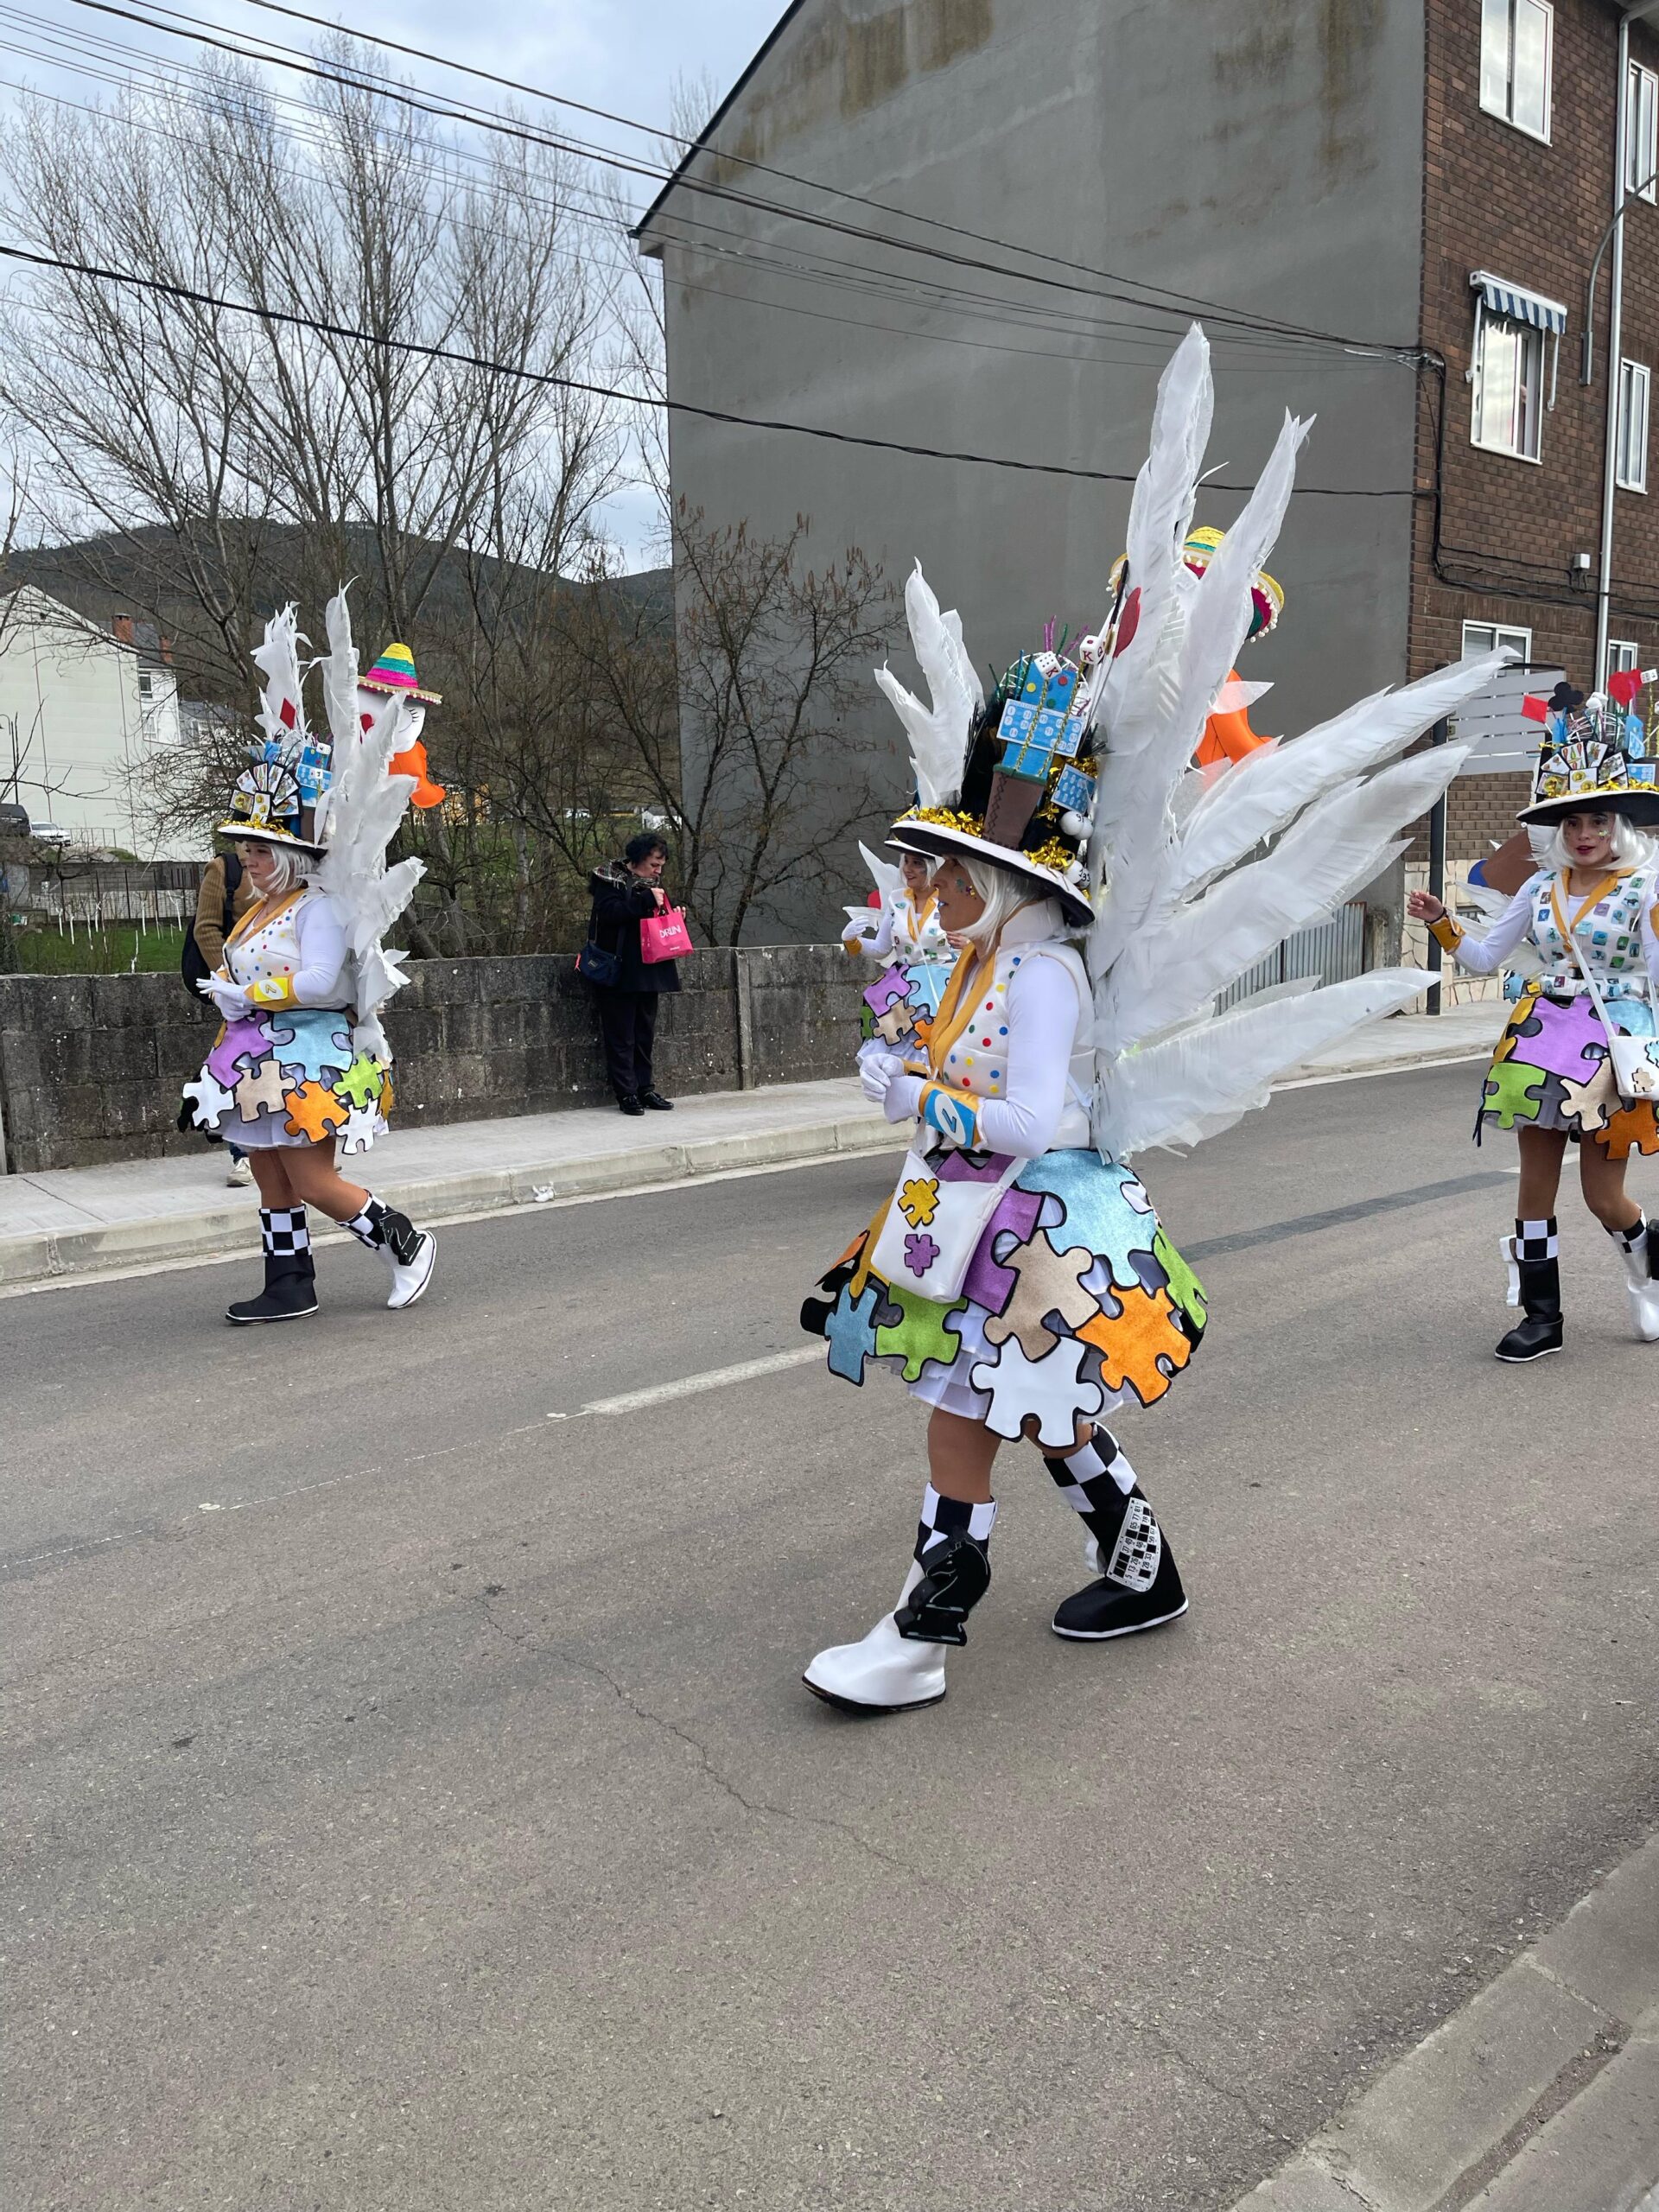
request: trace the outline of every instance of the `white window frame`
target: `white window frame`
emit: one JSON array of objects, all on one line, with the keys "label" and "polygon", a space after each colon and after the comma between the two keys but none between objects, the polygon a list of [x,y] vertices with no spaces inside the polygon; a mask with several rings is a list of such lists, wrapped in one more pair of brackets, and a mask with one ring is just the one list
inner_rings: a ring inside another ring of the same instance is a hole
[{"label": "white window frame", "polygon": [[[1549,0],[1482,0],[1479,101],[1482,111],[1494,115],[1529,137],[1547,144],[1550,140],[1553,77],[1554,10]],[[1516,114],[1516,66],[1517,29],[1522,24],[1542,32],[1541,127]]]},{"label": "white window frame", "polygon": [[1621,490],[1644,494],[1648,488],[1648,452],[1650,432],[1651,401],[1651,371],[1647,365],[1627,359],[1620,361],[1618,390],[1618,424],[1615,481]]},{"label": "white window frame", "polygon": [[1603,674],[1603,686],[1612,673],[1640,671],[1641,665],[1641,649],[1637,642],[1610,639],[1607,642],[1607,658]]},{"label": "white window frame", "polygon": [[1531,627],[1510,624],[1465,620],[1462,626],[1461,657],[1466,658],[1478,654],[1486,654],[1497,650],[1515,651],[1522,661],[1531,661],[1533,636]]},{"label": "white window frame", "polygon": [[1634,60],[1630,63],[1626,92],[1626,139],[1627,151],[1626,190],[1650,203],[1659,202],[1659,181],[1655,178],[1659,168],[1659,74]]},{"label": "white window frame", "polygon": [[[1471,440],[1478,448],[1538,465],[1541,462],[1541,430],[1546,405],[1544,388],[1544,332],[1533,324],[1489,312],[1478,314],[1471,375]],[[1489,347],[1510,346],[1523,368],[1515,380],[1515,398],[1507,430],[1499,432],[1488,419]],[[1529,387],[1533,397],[1529,410],[1525,405],[1525,395]],[[1529,381],[1525,365],[1529,363],[1531,371]]]}]

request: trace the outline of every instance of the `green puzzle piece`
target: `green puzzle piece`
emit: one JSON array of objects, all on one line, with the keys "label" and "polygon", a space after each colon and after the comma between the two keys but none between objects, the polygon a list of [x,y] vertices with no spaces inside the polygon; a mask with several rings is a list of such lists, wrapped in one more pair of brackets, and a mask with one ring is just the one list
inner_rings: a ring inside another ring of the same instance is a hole
[{"label": "green puzzle piece", "polygon": [[904,1377],[908,1382],[919,1378],[924,1361],[932,1359],[948,1366],[958,1357],[962,1348],[960,1336],[944,1328],[946,1316],[963,1313],[968,1302],[964,1298],[946,1306],[895,1284],[887,1287],[887,1301],[901,1308],[903,1320],[891,1326],[877,1325],[875,1350],[878,1357],[894,1353],[905,1357]]},{"label": "green puzzle piece", "polygon": [[1492,1065],[1486,1080],[1483,1110],[1495,1114],[1500,1128],[1513,1129],[1518,1121],[1535,1121],[1541,1110],[1547,1072],[1536,1067],[1505,1060]]},{"label": "green puzzle piece", "polygon": [[1200,1330],[1207,1322],[1207,1298],[1192,1268],[1170,1243],[1160,1226],[1154,1237],[1153,1255],[1167,1276],[1167,1293],[1173,1301],[1182,1309]]},{"label": "green puzzle piece", "polygon": [[385,1079],[385,1071],[379,1062],[371,1057],[360,1055],[353,1060],[349,1067],[335,1079],[332,1088],[359,1109],[365,1109],[378,1102],[381,1096]]}]

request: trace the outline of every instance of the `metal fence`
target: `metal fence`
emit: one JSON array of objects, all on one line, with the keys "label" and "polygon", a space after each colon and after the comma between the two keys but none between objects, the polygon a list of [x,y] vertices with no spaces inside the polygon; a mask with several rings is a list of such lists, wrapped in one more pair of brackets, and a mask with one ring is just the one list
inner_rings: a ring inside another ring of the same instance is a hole
[{"label": "metal fence", "polygon": [[1261,990],[1287,981],[1317,976],[1325,984],[1352,979],[1363,972],[1365,906],[1353,901],[1321,924],[1293,934],[1218,996],[1215,1007],[1218,1014]]}]

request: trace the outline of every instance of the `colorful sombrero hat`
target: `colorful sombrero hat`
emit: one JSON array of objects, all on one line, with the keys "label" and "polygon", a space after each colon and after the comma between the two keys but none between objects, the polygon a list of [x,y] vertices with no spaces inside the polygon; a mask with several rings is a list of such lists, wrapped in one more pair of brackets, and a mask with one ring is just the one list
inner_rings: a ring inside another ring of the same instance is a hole
[{"label": "colorful sombrero hat", "polygon": [[1546,733],[1535,772],[1533,800],[1517,817],[1523,823],[1557,824],[1573,813],[1616,811],[1642,828],[1659,827],[1659,766],[1651,734],[1633,705],[1644,678],[1633,671],[1613,675],[1609,683],[1609,696],[1598,695],[1589,700],[1563,680],[1548,700],[1528,700],[1529,717],[1545,721]]},{"label": "colorful sombrero hat", "polygon": [[[1276,625],[1285,603],[1282,588],[1266,571],[1257,570],[1252,577],[1253,617],[1246,643],[1270,632]],[[1196,575],[1203,575],[1224,540],[1224,532],[1211,524],[1192,529],[1183,543],[1183,560],[1187,569]]]},{"label": "colorful sombrero hat", "polygon": [[409,648],[402,643],[393,643],[359,679],[359,687],[385,694],[407,697],[429,704],[442,705],[442,695],[419,688],[414,658]]}]

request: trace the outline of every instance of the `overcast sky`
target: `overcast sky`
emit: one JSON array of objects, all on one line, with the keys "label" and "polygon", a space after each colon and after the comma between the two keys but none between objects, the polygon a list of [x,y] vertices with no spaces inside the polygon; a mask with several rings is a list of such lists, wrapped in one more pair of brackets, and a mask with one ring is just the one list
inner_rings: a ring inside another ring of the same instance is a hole
[{"label": "overcast sky", "polygon": [[[563,95],[663,129],[669,123],[677,83],[695,87],[706,100],[723,97],[782,12],[787,0],[541,0],[528,9],[518,0],[471,0],[463,10],[447,0],[290,0],[293,6],[365,35],[379,35],[512,79],[527,88]],[[77,104],[106,101],[112,93],[108,72],[125,67],[119,55],[197,59],[200,48],[61,0],[35,0],[27,18],[0,4],[0,109],[25,96],[22,86]],[[234,0],[175,0],[186,16],[223,26],[231,34],[306,47],[321,34]],[[644,493],[613,502],[607,519],[633,563],[643,559],[653,509]],[[390,71],[491,105],[511,95],[457,79],[430,66],[389,55]],[[638,135],[568,114],[560,118],[574,133],[639,154],[647,149]],[[639,182],[641,206],[655,189]]]}]

